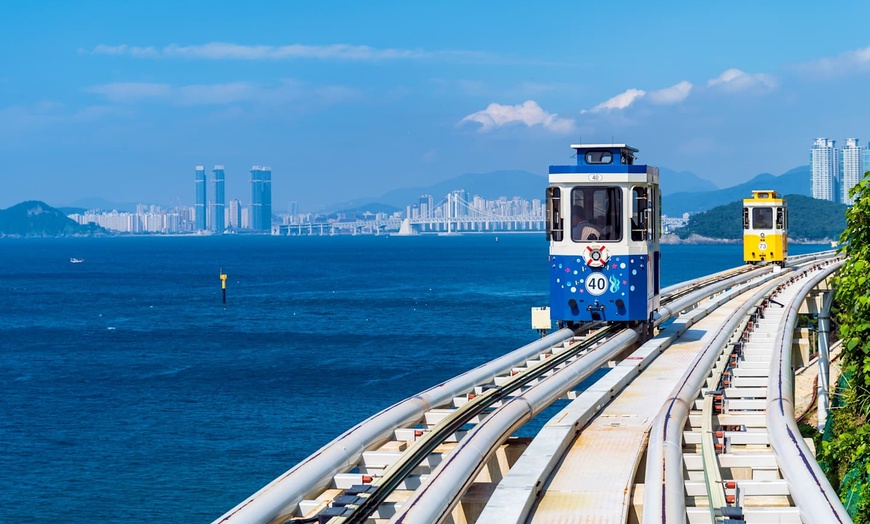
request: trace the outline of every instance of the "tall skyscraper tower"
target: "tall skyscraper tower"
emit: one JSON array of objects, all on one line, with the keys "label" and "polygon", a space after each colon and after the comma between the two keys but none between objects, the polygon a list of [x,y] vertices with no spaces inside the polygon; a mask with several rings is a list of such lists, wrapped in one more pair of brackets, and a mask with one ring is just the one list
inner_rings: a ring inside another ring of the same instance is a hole
[{"label": "tall skyscraper tower", "polygon": [[272,206],[271,201],[271,167],[252,166],[251,172],[252,205],[251,203],[251,229],[258,231],[271,231]]},{"label": "tall skyscraper tower", "polygon": [[211,214],[211,230],[221,234],[225,229],[225,173],[223,165],[215,165],[213,172],[213,181],[215,199],[212,205]]},{"label": "tall skyscraper tower", "polygon": [[263,195],[263,231],[269,232],[271,231],[272,217],[272,202],[271,179],[271,167],[263,167],[264,190]]},{"label": "tall skyscraper tower", "polygon": [[229,219],[228,226],[234,229],[238,229],[242,227],[242,207],[241,203],[238,199],[234,199],[229,201]]},{"label": "tall skyscraper tower", "polygon": [[848,137],[842,151],[842,202],[849,205],[854,204],[854,202],[849,196],[850,189],[859,183],[863,177],[865,167],[864,164],[864,149],[858,145],[858,139]]},{"label": "tall skyscraper tower", "polygon": [[835,145],[835,141],[824,138],[817,138],[814,143],[811,152],[812,190],[813,198],[831,201],[839,201],[839,156]]},{"label": "tall skyscraper tower", "polygon": [[206,207],[207,195],[206,178],[205,171],[203,166],[196,166],[195,171],[195,184],[196,194],[194,212],[196,230],[203,231],[207,229],[206,214]]}]

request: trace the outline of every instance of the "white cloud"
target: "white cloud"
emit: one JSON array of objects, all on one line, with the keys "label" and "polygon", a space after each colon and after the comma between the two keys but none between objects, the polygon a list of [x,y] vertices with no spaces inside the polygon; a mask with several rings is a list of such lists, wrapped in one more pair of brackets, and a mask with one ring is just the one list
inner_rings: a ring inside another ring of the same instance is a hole
[{"label": "white cloud", "polygon": [[184,86],[175,89],[179,97],[179,103],[183,105],[220,105],[249,100],[255,97],[259,89],[250,84],[242,82],[208,85],[201,85],[197,84]]},{"label": "white cloud", "polygon": [[100,44],[93,49],[93,54],[116,55],[123,55],[128,54],[137,57],[156,57],[160,53],[153,47],[149,47],[129,46],[124,44],[116,46],[111,46]]},{"label": "white cloud", "polygon": [[63,104],[53,101],[40,101],[26,106],[19,105],[0,108],[0,136],[6,131],[19,135],[23,132],[33,131],[68,124],[86,123],[118,117],[126,117],[130,115],[125,109],[117,106],[94,105],[72,110]]},{"label": "white cloud", "polygon": [[870,47],[866,47],[843,53],[835,57],[826,57],[798,65],[797,69],[801,72],[815,78],[822,77],[832,77],[839,76],[859,71],[866,71],[870,70]]},{"label": "white cloud", "polygon": [[207,44],[183,46],[172,44],[159,49],[152,46],[145,47],[122,45],[113,46],[102,44],[96,46],[93,50],[93,54],[118,56],[125,55],[143,58],[174,58],[220,60],[277,60],[307,58],[318,59],[333,59],[367,61],[401,59],[415,59],[431,57],[437,54],[418,50],[392,49],[378,49],[363,45],[336,44],[321,46],[314,46],[298,44],[279,46],[255,45],[243,45],[231,43],[213,42]]},{"label": "white cloud", "polygon": [[555,114],[547,113],[534,100],[528,100],[522,104],[513,106],[494,103],[490,104],[485,110],[474,113],[463,118],[459,123],[473,122],[481,124],[480,132],[487,132],[499,127],[516,123],[520,123],[530,127],[539,125],[555,133],[567,133],[574,130],[574,119],[562,118]]},{"label": "white cloud", "polygon": [[652,91],[648,93],[649,99],[652,103],[665,105],[668,104],[673,104],[681,102],[687,98],[694,86],[688,81],[682,81],[676,85],[656,91]]},{"label": "white cloud", "polygon": [[597,113],[617,109],[624,109],[628,107],[638,100],[646,95],[645,91],[632,88],[607,100],[595,106],[589,110],[582,110],[581,113],[588,113],[586,112]]},{"label": "white cloud", "polygon": [[224,105],[242,102],[260,102],[271,105],[302,100],[312,103],[335,103],[357,97],[356,91],[342,86],[323,86],[311,87],[292,80],[285,80],[276,85],[264,86],[243,82],[237,82],[218,84],[195,84],[178,86],[162,83],[113,83],[89,87],[86,91],[100,95],[113,102],[125,104],[132,104],[146,102],[157,102],[180,106]]},{"label": "white cloud", "polygon": [[150,100],[163,98],[167,98],[171,95],[172,89],[169,84],[155,83],[123,82],[113,83],[90,87],[85,91],[101,95],[113,102],[126,103],[133,103],[145,100]]},{"label": "white cloud", "polygon": [[707,86],[715,89],[719,89],[729,92],[740,92],[752,90],[759,90],[768,91],[774,89],[777,85],[776,80],[770,75],[761,73],[755,74],[746,73],[736,68],[732,68],[725,71],[717,77],[708,81]]}]

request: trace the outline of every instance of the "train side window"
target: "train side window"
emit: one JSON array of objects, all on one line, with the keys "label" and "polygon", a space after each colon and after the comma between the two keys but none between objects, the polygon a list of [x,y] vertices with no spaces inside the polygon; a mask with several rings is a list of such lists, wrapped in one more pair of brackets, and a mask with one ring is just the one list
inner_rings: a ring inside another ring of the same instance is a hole
[{"label": "train side window", "polygon": [[594,196],[595,200],[593,221],[599,228],[602,232],[601,240],[608,241],[620,241],[622,237],[622,192],[620,187],[608,187],[597,190]]},{"label": "train side window", "polygon": [[608,164],[612,163],[612,153],[609,151],[588,151],[585,155],[585,162],[588,164]]},{"label": "train side window", "polygon": [[649,225],[648,221],[649,197],[647,187],[633,187],[632,194],[631,236],[631,241],[641,241],[645,240],[646,235]]},{"label": "train side window", "polygon": [[777,213],[776,214],[776,228],[781,230],[785,228],[785,208],[776,208]]},{"label": "train side window", "polygon": [[753,229],[771,229],[773,226],[773,207],[755,207],[752,211],[752,225]]},{"label": "train side window", "polygon": [[743,229],[746,230],[750,229],[749,211],[749,207],[744,207],[743,210]]},{"label": "train side window", "polygon": [[563,221],[561,215],[561,191],[559,187],[548,187],[546,193],[547,210],[546,219],[546,232],[548,241],[562,241],[563,237]]}]

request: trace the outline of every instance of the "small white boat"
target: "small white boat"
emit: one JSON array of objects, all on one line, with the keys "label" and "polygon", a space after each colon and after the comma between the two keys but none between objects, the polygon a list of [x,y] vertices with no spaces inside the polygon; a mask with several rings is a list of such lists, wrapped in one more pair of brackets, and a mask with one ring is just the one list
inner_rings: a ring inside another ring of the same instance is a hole
[{"label": "small white boat", "polygon": [[71,257],[70,260],[71,263],[82,263],[86,260],[82,259],[73,257]]}]

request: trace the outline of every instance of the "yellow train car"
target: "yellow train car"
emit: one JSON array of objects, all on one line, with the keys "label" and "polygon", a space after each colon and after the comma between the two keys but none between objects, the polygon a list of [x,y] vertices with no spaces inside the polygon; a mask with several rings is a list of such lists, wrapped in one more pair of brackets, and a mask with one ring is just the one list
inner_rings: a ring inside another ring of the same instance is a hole
[{"label": "yellow train car", "polygon": [[782,198],[774,190],[752,190],[752,197],[743,200],[744,258],[746,263],[774,262],[783,266],[788,255],[788,221],[786,200]]}]

